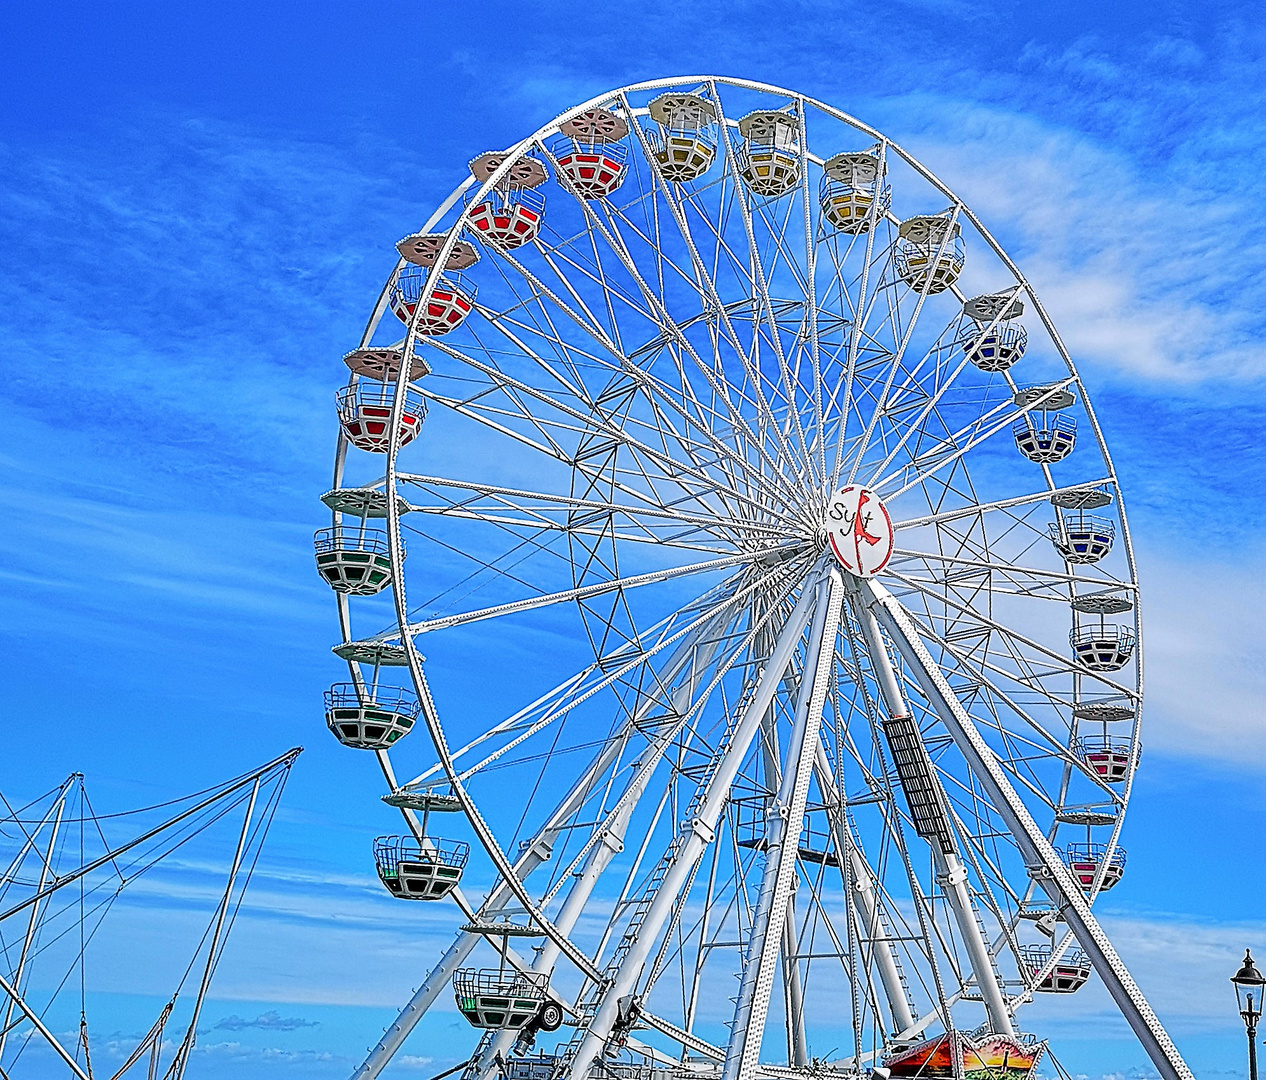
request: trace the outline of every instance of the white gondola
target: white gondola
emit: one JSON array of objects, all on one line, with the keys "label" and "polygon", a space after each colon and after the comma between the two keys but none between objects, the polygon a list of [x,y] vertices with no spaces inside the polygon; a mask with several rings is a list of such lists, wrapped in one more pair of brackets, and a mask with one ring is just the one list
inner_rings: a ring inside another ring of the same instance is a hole
[{"label": "white gondola", "polygon": [[716,110],[712,103],[698,94],[669,93],[660,96],[649,102],[648,111],[656,126],[647,130],[647,137],[661,174],[672,183],[684,183],[698,179],[712,166],[717,152]]},{"label": "white gondola", "polygon": [[1122,880],[1126,863],[1126,851],[1118,846],[1113,849],[1111,856],[1107,855],[1107,846],[1101,843],[1072,843],[1058,853],[1077,881],[1087,890],[1092,886],[1101,866],[1107,863],[1100,891],[1108,891]]},{"label": "white gondola", "polygon": [[1133,628],[1105,622],[1106,616],[1125,613],[1132,609],[1133,601],[1120,594],[1095,593],[1075,597],[1071,605],[1074,611],[1085,615],[1098,616],[1098,623],[1075,625],[1070,634],[1070,641],[1079,662],[1092,671],[1117,671],[1126,664],[1132,656],[1136,639]]},{"label": "white gondola", "polygon": [[[525,154],[515,159],[506,172],[480,202],[470,208],[469,225],[480,237],[502,250],[511,250],[527,245],[539,235],[545,212],[545,196],[537,189],[549,178],[545,165],[536,158]],[[487,180],[506,162],[507,154],[487,152],[470,161],[471,172],[480,183]]]},{"label": "white gondola", "polygon": [[[363,379],[342,389],[336,397],[340,426],[351,444],[364,451],[375,453],[387,453],[390,442],[390,423],[397,387],[392,383]],[[405,389],[405,402],[398,426],[399,445],[404,446],[413,440],[419,432],[427,411],[426,403],[419,392],[410,386]]]},{"label": "white gondola", "polygon": [[1133,747],[1130,742],[1105,735],[1084,736],[1078,740],[1078,751],[1082,759],[1095,774],[1108,783],[1119,783],[1125,781],[1129,775],[1131,758]]},{"label": "white gondola", "polygon": [[1077,422],[1075,418],[1062,413],[1052,414],[1041,413],[1037,420],[1026,416],[1014,422],[1012,430],[1016,446],[1025,457],[1038,464],[1054,464],[1066,458],[1076,448]]},{"label": "white gondola", "polygon": [[560,184],[587,200],[609,197],[621,186],[627,174],[627,146],[622,141],[630,130],[624,118],[606,109],[593,108],[566,121],[560,128],[560,137],[553,141],[552,148],[559,175]]},{"label": "white gondola", "polygon": [[1111,552],[1117,529],[1113,520],[1092,515],[1080,514],[1074,517],[1066,516],[1048,526],[1049,536],[1056,550],[1067,563],[1078,565],[1087,565],[1097,563]]},{"label": "white gondola", "polygon": [[[1032,987],[1036,992],[1066,994],[1076,992],[1089,980],[1092,969],[1086,953],[1080,949],[1067,949],[1046,975]],[[1036,977],[1050,965],[1053,952],[1052,945],[1032,944],[1021,946],[1021,960],[1031,979]]]},{"label": "white gondola", "polygon": [[895,272],[910,288],[932,295],[939,294],[949,288],[957,281],[965,262],[965,246],[961,233],[961,223],[952,220],[952,214],[948,211],[942,214],[917,216],[902,222],[898,228],[899,239],[894,255]]},{"label": "white gondola", "polygon": [[982,372],[995,373],[1008,370],[1023,357],[1027,344],[1027,330],[1013,320],[1023,312],[1023,303],[1009,294],[989,294],[972,298],[964,304],[964,313],[972,321],[963,329],[959,342],[969,361]]},{"label": "white gondola", "polygon": [[1061,411],[1075,404],[1075,397],[1069,389],[1061,387],[1037,386],[1020,390],[1013,396],[1017,407],[1028,410],[1011,427],[1017,448],[1029,460],[1039,464],[1049,465],[1064,460],[1076,446],[1077,423],[1075,418]]},{"label": "white gondola", "polygon": [[391,584],[391,569],[387,532],[362,526],[337,526],[317,531],[314,537],[314,547],[318,572],[336,592],[352,595],[365,596],[375,595]]},{"label": "white gondola", "polygon": [[476,1028],[520,1030],[539,1017],[548,1001],[548,974],[516,971],[503,966],[499,969],[460,969],[454,975],[453,986],[458,1010]]},{"label": "white gondola", "polygon": [[343,745],[354,749],[383,750],[388,748],[412,731],[419,709],[418,699],[411,691],[393,687],[366,687],[351,683],[338,683],[325,692],[325,715],[328,728]]},{"label": "white gondola", "polygon": [[796,115],[780,111],[757,111],[744,116],[737,124],[743,141],[737,152],[738,170],[745,184],[755,195],[772,198],[786,194],[798,184],[800,179],[801,157],[799,121]]},{"label": "white gondola", "polygon": [[469,856],[469,844],[430,838],[421,843],[411,836],[384,836],[374,840],[374,857],[380,880],[391,894],[399,899],[426,901],[441,899],[459,884]]},{"label": "white gondola", "polygon": [[[473,281],[459,271],[447,271],[439,275],[424,310],[416,317],[417,334],[424,336],[438,336],[446,334],[461,325],[472,310],[477,290]],[[389,302],[392,312],[405,324],[411,324],[430,276],[437,273],[435,269],[409,263],[400,269],[390,291]]]},{"label": "white gondola", "polygon": [[847,234],[865,233],[870,229],[872,220],[880,220],[888,210],[891,202],[891,186],[882,183],[887,168],[875,150],[836,154],[825,162],[819,188],[819,203],[823,219],[834,228]]},{"label": "white gondola", "polygon": [[1070,640],[1076,660],[1090,670],[1103,672],[1120,670],[1132,657],[1136,640],[1134,631],[1126,626],[1101,622],[1097,625],[1078,627],[1070,631]]}]

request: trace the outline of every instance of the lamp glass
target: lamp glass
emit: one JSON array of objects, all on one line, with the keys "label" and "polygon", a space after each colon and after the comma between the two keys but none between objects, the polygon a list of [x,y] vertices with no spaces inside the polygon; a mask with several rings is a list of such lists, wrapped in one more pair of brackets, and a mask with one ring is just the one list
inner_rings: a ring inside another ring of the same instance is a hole
[{"label": "lamp glass", "polygon": [[[1241,967],[1232,978],[1241,1012],[1246,1011],[1251,1003],[1255,1007],[1254,1011],[1260,1012],[1262,1008],[1262,990],[1266,983],[1266,979],[1256,967],[1251,956],[1251,952],[1247,950]],[[1248,1001],[1252,994],[1252,1002]]]}]

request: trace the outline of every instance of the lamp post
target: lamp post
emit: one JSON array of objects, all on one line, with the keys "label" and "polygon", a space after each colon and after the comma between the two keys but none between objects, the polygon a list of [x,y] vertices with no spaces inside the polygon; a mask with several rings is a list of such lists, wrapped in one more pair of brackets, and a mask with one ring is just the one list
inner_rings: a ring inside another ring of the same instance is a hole
[{"label": "lamp post", "polygon": [[[1266,979],[1254,965],[1250,951],[1246,949],[1245,957],[1241,967],[1231,980],[1235,986],[1240,1008],[1240,1014],[1245,1023],[1248,1039],[1249,1061],[1249,1080],[1257,1080],[1256,1038],[1258,1021],[1262,1015],[1262,1000],[1263,988],[1266,984]],[[1254,999],[1256,993],[1256,1006]]]}]

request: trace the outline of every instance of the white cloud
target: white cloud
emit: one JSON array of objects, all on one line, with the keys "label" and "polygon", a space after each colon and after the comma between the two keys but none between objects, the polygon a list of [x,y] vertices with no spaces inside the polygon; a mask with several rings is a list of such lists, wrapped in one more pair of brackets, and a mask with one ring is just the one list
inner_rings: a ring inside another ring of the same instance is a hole
[{"label": "white cloud", "polygon": [[[1262,282],[1246,269],[1262,262],[1263,246],[1251,227],[1256,204],[1251,192],[1230,194],[1218,188],[1211,170],[1180,170],[1142,162],[1124,148],[1017,113],[970,102],[938,100],[932,110],[935,118],[909,139],[909,148],[951,185],[1009,251],[1038,292],[1075,359],[1090,357],[1106,373],[1188,383],[1211,379],[1253,380],[1266,376],[1266,349],[1261,343]],[[922,113],[929,106],[920,98],[907,106]]]},{"label": "white cloud", "polygon": [[1254,560],[1210,565],[1199,563],[1200,552],[1192,552],[1190,561],[1145,564],[1141,574],[1146,587],[1143,604],[1148,709],[1143,738],[1146,745],[1176,753],[1224,759],[1244,768],[1266,760],[1266,724],[1262,724],[1262,702],[1266,700],[1266,571]]}]

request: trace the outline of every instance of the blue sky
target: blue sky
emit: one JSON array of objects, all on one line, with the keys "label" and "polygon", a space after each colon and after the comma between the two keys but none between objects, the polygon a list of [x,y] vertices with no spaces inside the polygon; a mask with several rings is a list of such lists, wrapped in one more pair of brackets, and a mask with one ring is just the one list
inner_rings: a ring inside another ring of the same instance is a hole
[{"label": "blue sky", "polygon": [[[1226,982],[1244,944],[1266,944],[1261,834],[1266,695],[1263,398],[1266,387],[1266,24],[1248,5],[935,3],[498,5],[12,4],[0,11],[0,245],[3,424],[0,428],[0,646],[7,672],[2,789],[31,795],[80,768],[103,804],[122,806],[200,787],[303,743],[265,866],[211,1002],[198,1068],[203,1076],[343,1076],[422,976],[452,927],[451,912],[398,910],[373,881],[367,839],[385,829],[372,762],[349,763],[319,718],[336,624],[308,546],[329,480],[334,385],[394,254],[392,249],[459,180],[471,155],[514,142],[572,103],[637,79],[714,71],[787,85],[846,109],[905,145],[960,193],[1009,249],[1045,300],[1089,382],[1128,497],[1144,581],[1150,691],[1146,751],[1126,834],[1131,873],[1104,903],[1104,921],[1200,1075],[1239,1075],[1242,1045]],[[1099,988],[1089,988],[1050,1018],[1072,1070],[1094,1077],[1149,1071]],[[125,951],[102,981],[102,1006],[125,1034],[164,989]],[[410,1046],[398,1074],[429,1075],[455,1060],[446,1037],[462,1020],[444,1012]],[[180,905],[172,900],[170,930],[134,923],[128,933],[180,936]]]}]

